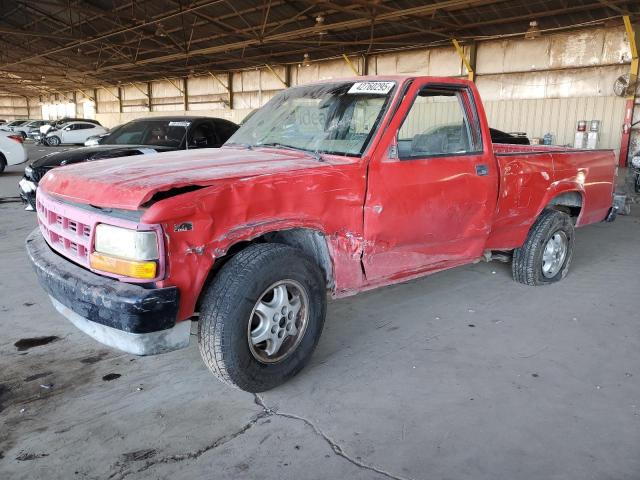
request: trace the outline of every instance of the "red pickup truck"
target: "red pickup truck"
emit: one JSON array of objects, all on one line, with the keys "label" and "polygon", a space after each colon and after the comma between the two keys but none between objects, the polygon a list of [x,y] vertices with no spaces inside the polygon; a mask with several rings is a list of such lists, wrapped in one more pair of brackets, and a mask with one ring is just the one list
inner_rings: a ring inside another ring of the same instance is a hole
[{"label": "red pickup truck", "polygon": [[178,152],[73,165],[49,171],[37,191],[38,228],[27,238],[27,250],[42,285],[59,311],[81,329],[102,343],[139,355],[154,354],[189,345],[191,320],[198,321],[198,342],[205,364],[223,381],[253,393],[277,386],[301,370],[312,354],[323,328],[328,291],[335,299],[495,256],[512,256],[513,279],[528,285],[546,285],[566,277],[574,250],[574,228],[615,218],[612,202],[616,166],[612,150],[578,151],[556,147],[492,144],[481,100],[473,83],[453,78],[388,76],[334,80],[287,89],[274,97],[219,149]]}]

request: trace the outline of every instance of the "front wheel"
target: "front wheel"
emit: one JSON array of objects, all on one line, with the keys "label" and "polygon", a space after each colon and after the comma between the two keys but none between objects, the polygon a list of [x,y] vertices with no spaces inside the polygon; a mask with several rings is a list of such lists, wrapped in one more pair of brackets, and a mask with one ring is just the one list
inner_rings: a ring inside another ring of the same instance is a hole
[{"label": "front wheel", "polygon": [[47,145],[55,147],[55,146],[59,146],[61,142],[60,138],[56,136],[51,136],[53,137],[47,137],[46,140]]},{"label": "front wheel", "polygon": [[523,246],[514,250],[512,265],[512,272],[514,280],[527,285],[535,286],[549,284],[559,281],[567,275],[573,254],[574,244],[574,227],[570,217],[566,214],[556,210],[544,209],[532,227]]},{"label": "front wheel", "polygon": [[222,268],[204,294],[198,328],[199,348],[205,364],[223,382],[252,393],[269,390],[285,382],[299,372],[309,360],[319,340],[326,314],[326,289],[322,272],[315,262],[299,250],[285,245],[268,243],[251,245],[230,259]]}]

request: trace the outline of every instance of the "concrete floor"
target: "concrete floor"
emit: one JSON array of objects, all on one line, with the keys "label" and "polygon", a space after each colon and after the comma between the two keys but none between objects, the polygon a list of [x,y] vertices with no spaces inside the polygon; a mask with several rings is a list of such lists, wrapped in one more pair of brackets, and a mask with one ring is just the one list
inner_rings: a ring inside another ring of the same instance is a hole
[{"label": "concrete floor", "polygon": [[[526,287],[512,282],[509,265],[481,263],[331,303],[323,336],[309,366],[290,383],[258,397],[219,384],[202,364],[194,337],[189,349],[154,357],[135,357],[102,347],[57,314],[37,284],[24,252],[23,241],[36,219],[12,199],[21,168],[12,167],[0,179],[0,479],[60,478],[289,479],[608,479],[640,479],[640,317],[638,313],[640,216],[621,217],[613,224],[602,224],[578,230],[573,269],[563,282],[547,288]],[[40,336],[58,336],[53,343],[21,351],[14,345],[18,340]],[[110,382],[103,379],[109,374],[121,375]]]}]

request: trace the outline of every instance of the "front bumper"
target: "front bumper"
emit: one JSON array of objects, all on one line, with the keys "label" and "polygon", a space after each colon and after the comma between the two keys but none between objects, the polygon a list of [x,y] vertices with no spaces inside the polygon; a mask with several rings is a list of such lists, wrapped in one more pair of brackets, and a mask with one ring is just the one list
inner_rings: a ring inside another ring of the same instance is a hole
[{"label": "front bumper", "polygon": [[175,322],[179,304],[179,293],[176,287],[151,289],[100,276],[77,265],[55,253],[48,245],[37,228],[26,239],[26,249],[42,287],[50,296],[56,309],[80,329],[103,344],[137,355],[153,355],[189,346],[190,321]]},{"label": "front bumper", "polygon": [[26,207],[25,209],[31,211],[35,211],[36,205],[36,193],[37,185],[32,181],[25,177],[23,177],[20,181],[18,185],[19,189],[19,195]]}]

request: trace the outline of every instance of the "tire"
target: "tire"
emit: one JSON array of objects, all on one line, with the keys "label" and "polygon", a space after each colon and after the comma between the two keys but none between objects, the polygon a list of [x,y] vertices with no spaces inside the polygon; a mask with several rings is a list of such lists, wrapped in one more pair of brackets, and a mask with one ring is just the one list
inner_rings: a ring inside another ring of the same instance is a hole
[{"label": "tire", "polygon": [[59,146],[61,142],[60,138],[56,136],[54,136],[46,138],[46,142],[48,146],[52,146],[54,147]]},{"label": "tire", "polygon": [[7,165],[6,159],[5,159],[4,155],[0,154],[0,175],[4,171]]},{"label": "tire", "polygon": [[[572,260],[575,240],[574,235],[574,227],[570,217],[566,214],[556,210],[544,209],[530,230],[523,246],[514,250],[512,264],[512,272],[514,280],[523,284],[533,286],[545,285],[554,283],[566,277]],[[564,256],[561,255],[560,248],[556,252],[555,247],[562,243],[566,243]]]},{"label": "tire", "polygon": [[[251,245],[230,259],[221,269],[204,293],[198,327],[198,339],[200,352],[204,362],[217,378],[228,384],[251,393],[266,391],[282,384],[297,374],[308,362],[320,338],[326,314],[326,286],[323,274],[316,263],[299,250],[283,244],[266,243]],[[279,319],[263,320],[268,329],[261,332],[269,336],[276,329],[276,336],[280,336],[280,329],[289,331],[289,323],[283,326],[283,322],[295,322],[296,336],[285,333],[279,350],[270,356],[266,351],[278,342],[272,343],[268,340],[255,346],[251,339],[263,324],[262,318],[268,318],[263,311],[267,304],[275,306],[271,312],[281,312],[275,294],[267,301],[270,290],[281,290],[283,285],[288,293],[286,302],[291,308],[288,318],[275,314]],[[301,306],[292,317],[294,304],[297,300]],[[298,295],[288,297],[292,291]]]}]

